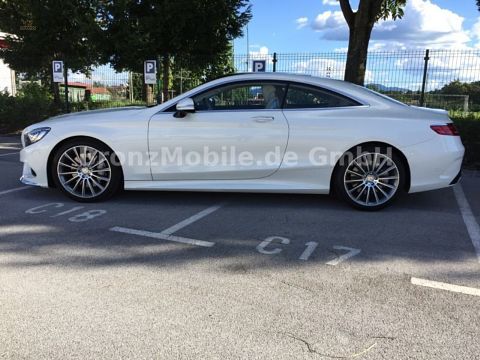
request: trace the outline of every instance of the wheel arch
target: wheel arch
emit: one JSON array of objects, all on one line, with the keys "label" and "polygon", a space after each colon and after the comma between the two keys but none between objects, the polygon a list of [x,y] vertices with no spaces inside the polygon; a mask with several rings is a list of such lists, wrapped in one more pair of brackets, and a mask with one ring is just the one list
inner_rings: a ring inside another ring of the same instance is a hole
[{"label": "wheel arch", "polygon": [[54,156],[60,147],[69,142],[75,140],[85,140],[98,142],[109,149],[115,157],[115,159],[119,165],[120,170],[122,177],[121,181],[123,182],[124,177],[122,165],[120,163],[118,157],[116,153],[109,145],[102,141],[96,138],[89,136],[73,136],[66,138],[56,144],[50,152],[48,157],[47,164],[47,174],[48,186],[52,188],[56,187],[53,178],[54,175],[52,165]]},{"label": "wheel arch", "polygon": [[384,142],[378,141],[372,141],[368,142],[364,142],[356,145],[345,151],[342,155],[337,161],[331,175],[330,180],[330,192],[332,192],[334,188],[333,183],[335,177],[336,171],[338,171],[340,160],[346,156],[346,154],[350,152],[359,147],[376,146],[391,147],[394,152],[401,158],[405,166],[406,176],[404,190],[407,192],[409,192],[411,184],[411,175],[410,166],[407,158],[401,150],[394,146],[390,144]]}]

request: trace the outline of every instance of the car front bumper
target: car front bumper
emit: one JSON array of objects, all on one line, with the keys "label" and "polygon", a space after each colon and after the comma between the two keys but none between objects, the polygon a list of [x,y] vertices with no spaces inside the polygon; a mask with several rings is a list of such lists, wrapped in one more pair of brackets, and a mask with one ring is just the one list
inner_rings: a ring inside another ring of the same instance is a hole
[{"label": "car front bumper", "polygon": [[47,168],[48,166],[48,159],[51,149],[47,142],[43,143],[43,140],[22,149],[20,153],[20,160],[23,164],[23,168],[22,175],[20,179],[21,182],[27,185],[39,186],[45,188],[49,187]]}]

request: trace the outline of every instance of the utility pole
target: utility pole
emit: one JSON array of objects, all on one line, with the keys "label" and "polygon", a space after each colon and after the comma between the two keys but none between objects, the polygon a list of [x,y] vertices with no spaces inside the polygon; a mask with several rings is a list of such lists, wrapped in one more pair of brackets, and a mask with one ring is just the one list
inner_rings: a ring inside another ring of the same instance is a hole
[{"label": "utility pole", "polygon": [[66,113],[70,113],[69,95],[68,84],[68,70],[66,60],[64,63],[64,74],[65,92],[65,109]]},{"label": "utility pole", "polygon": [[247,55],[246,68],[246,72],[249,72],[250,54],[250,50],[249,35],[249,27],[247,23],[246,27],[246,31],[247,47]]}]

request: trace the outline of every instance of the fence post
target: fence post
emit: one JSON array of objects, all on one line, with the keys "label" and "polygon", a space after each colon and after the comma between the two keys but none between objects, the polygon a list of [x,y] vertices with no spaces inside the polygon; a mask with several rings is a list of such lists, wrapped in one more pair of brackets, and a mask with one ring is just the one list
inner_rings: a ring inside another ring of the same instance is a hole
[{"label": "fence post", "polygon": [[273,72],[276,72],[276,66],[278,61],[277,57],[277,53],[275,51],[273,55],[273,61],[272,59],[273,65]]},{"label": "fence post", "polygon": [[428,48],[426,51],[424,61],[425,59],[424,65],[423,78],[422,83],[422,87],[420,101],[420,106],[423,107],[425,106],[425,94],[426,86],[428,71],[428,63],[430,59],[429,55],[430,51]]},{"label": "fence post", "polygon": [[469,97],[471,96],[467,95],[464,98],[464,112],[468,112],[469,110]]},{"label": "fence post", "polygon": [[130,103],[133,103],[134,101],[133,77],[133,74],[130,70],[129,72],[129,99]]}]

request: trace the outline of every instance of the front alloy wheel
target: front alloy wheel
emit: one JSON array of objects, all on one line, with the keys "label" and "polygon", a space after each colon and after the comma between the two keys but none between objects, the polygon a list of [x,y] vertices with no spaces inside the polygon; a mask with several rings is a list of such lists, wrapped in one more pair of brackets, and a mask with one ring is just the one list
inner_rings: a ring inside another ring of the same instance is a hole
[{"label": "front alloy wheel", "polygon": [[111,152],[103,144],[90,141],[84,141],[67,144],[58,150],[54,159],[54,178],[56,185],[62,189],[68,196],[78,201],[85,202],[89,202],[103,200],[111,196],[119,189],[121,176],[121,172],[118,166],[112,165]]}]

